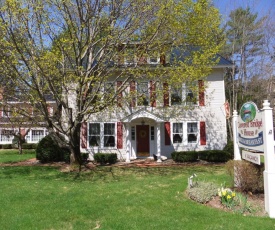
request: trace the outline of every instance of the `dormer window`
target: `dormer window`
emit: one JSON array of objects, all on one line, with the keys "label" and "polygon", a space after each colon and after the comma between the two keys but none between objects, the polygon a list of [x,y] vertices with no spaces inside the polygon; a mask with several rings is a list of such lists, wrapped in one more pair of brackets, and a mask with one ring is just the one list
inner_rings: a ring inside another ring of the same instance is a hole
[{"label": "dormer window", "polygon": [[159,64],[160,62],[160,58],[158,56],[154,55],[147,58],[148,65],[149,64]]}]

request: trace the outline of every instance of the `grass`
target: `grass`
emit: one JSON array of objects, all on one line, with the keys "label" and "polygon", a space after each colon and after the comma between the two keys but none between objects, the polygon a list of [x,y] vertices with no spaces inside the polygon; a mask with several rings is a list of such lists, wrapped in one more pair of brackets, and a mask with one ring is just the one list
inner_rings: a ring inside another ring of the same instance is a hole
[{"label": "grass", "polygon": [[163,229],[167,230],[186,229],[271,229],[275,229],[275,220],[269,218],[244,216],[225,212],[202,205],[188,199],[184,192],[187,186],[187,178],[194,173],[198,175],[197,179],[201,181],[209,181],[219,184],[230,181],[223,166],[197,166],[161,168],[130,168],[108,167],[98,167],[92,171],[80,174],[60,172],[57,168],[40,166],[0,167],[0,223],[1,229],[113,229]]},{"label": "grass", "polygon": [[12,163],[27,160],[33,158],[35,158],[35,150],[25,149],[23,150],[23,154],[20,155],[18,151],[18,150],[13,149],[3,150],[1,148],[0,153],[0,163]]}]

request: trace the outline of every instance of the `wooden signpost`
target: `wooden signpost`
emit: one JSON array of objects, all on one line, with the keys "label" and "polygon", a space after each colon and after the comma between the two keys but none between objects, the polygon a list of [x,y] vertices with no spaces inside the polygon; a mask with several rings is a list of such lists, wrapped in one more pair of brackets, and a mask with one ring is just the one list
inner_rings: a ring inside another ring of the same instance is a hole
[{"label": "wooden signpost", "polygon": [[240,115],[238,116],[236,109],[233,113],[233,128],[234,150],[234,160],[241,160],[240,150],[239,147],[242,147],[246,149],[242,154],[244,159],[248,160],[254,163],[260,164],[260,156],[258,153],[254,153],[251,151],[260,151],[264,152],[265,167],[264,174],[264,182],[265,204],[265,209],[271,218],[275,218],[275,155],[274,150],[273,117],[272,108],[270,108],[270,103],[266,100],[264,100],[263,107],[261,111],[258,110],[256,105],[252,102],[248,102],[243,105],[240,111]]}]

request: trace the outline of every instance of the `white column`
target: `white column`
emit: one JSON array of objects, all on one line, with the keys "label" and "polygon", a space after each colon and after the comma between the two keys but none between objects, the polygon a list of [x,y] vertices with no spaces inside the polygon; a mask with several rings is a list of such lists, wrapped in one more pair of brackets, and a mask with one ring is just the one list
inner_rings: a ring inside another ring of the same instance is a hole
[{"label": "white column", "polygon": [[237,134],[238,136],[237,128],[238,114],[236,110],[234,110],[233,115],[232,123],[233,131],[233,135],[234,151],[234,160],[241,160],[240,150],[237,142]]},{"label": "white column", "polygon": [[131,148],[130,143],[130,126],[127,122],[126,124],[126,163],[129,163],[130,161]]},{"label": "white column", "polygon": [[274,143],[273,125],[273,121],[272,108],[270,108],[270,104],[268,100],[264,100],[263,107],[262,117],[263,121],[263,128],[264,150],[265,167],[264,176],[264,180],[265,202],[265,210],[269,213],[269,217],[274,218],[275,218],[275,166]]},{"label": "white column", "polygon": [[157,141],[157,162],[160,162],[158,163],[162,162],[161,157],[161,143],[160,128],[160,123],[157,123],[157,133],[156,137]]}]

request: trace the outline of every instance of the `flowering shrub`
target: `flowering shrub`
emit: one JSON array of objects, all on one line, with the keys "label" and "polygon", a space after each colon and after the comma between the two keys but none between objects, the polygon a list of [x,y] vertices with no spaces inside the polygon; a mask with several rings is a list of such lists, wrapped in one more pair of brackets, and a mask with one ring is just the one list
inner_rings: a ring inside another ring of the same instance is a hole
[{"label": "flowering shrub", "polygon": [[234,198],[236,195],[236,193],[230,189],[228,188],[223,188],[223,187],[220,189],[218,189],[218,194],[221,199],[221,203],[227,207],[230,208],[233,206],[234,206]]}]

